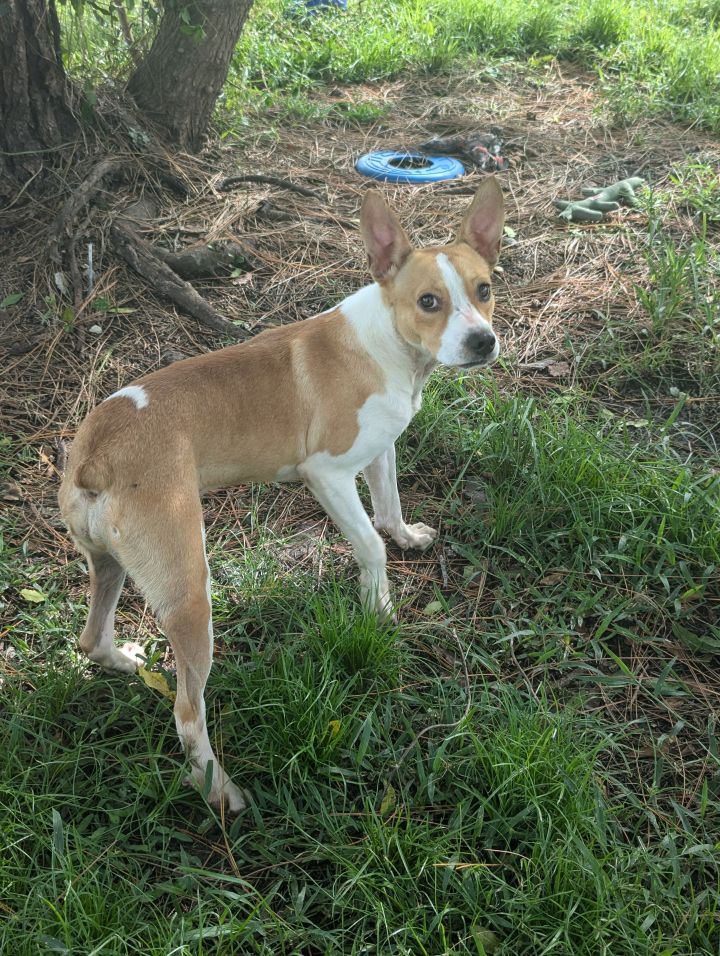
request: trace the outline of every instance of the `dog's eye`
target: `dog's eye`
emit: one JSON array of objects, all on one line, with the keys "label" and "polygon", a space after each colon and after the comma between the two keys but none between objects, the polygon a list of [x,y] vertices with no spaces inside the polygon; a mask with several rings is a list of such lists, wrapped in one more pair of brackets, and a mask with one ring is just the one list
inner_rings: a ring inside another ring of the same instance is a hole
[{"label": "dog's eye", "polygon": [[418,303],[424,311],[433,312],[438,310],[440,306],[440,299],[435,295],[430,293],[426,293],[419,298]]},{"label": "dog's eye", "polygon": [[478,297],[480,301],[488,301],[491,296],[491,286],[487,283],[479,283],[477,291]]}]

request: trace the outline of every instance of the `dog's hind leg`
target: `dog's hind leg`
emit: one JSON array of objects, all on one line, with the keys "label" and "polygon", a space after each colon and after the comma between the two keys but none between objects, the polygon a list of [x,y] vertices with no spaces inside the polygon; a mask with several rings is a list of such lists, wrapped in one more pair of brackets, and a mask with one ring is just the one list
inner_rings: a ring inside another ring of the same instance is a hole
[{"label": "dog's hind leg", "polygon": [[213,641],[209,570],[205,551],[201,504],[195,489],[181,490],[166,489],[170,507],[162,509],[154,502],[145,509],[145,519],[135,513],[132,528],[120,528],[121,536],[118,552],[138,586],[146,595],[171,646],[176,660],[177,690],[174,711],[177,731],[191,766],[191,782],[202,792],[209,777],[208,801],[217,808],[224,802],[227,812],[236,813],[246,805],[242,794],[225,773],[211,745],[206,720],[204,689],[212,665]]},{"label": "dog's hind leg", "polygon": [[127,673],[133,673],[141,663],[142,651],[138,644],[127,643],[120,648],[113,643],[115,610],[125,579],[125,571],[118,561],[106,552],[90,552],[85,550],[90,576],[90,604],[88,620],[79,640],[80,647],[92,661],[109,670]]}]

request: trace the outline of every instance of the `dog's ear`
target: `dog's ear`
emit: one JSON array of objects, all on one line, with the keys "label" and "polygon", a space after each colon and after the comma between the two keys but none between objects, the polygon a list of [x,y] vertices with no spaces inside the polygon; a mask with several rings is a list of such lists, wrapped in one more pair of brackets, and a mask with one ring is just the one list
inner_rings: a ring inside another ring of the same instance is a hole
[{"label": "dog's ear", "polygon": [[395,215],[390,209],[379,191],[370,189],[366,194],[363,202],[360,219],[361,231],[368,258],[370,272],[375,280],[380,281],[392,277],[399,269],[412,250],[410,241]]},{"label": "dog's ear", "polygon": [[499,183],[493,175],[484,180],[477,191],[461,225],[456,241],[468,244],[485,259],[492,269],[499,257],[504,221],[504,199]]}]

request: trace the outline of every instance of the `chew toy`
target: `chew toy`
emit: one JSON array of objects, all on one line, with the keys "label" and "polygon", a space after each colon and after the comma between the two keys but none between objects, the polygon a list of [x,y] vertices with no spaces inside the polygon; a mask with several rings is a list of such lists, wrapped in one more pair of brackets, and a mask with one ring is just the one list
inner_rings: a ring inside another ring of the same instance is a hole
[{"label": "chew toy", "polygon": [[554,200],[553,204],[560,210],[559,217],[568,221],[581,223],[602,221],[608,213],[619,209],[622,203],[631,206],[637,205],[635,194],[635,189],[644,183],[644,179],[640,177],[629,177],[605,188],[588,187],[581,190],[585,199],[572,201]]}]

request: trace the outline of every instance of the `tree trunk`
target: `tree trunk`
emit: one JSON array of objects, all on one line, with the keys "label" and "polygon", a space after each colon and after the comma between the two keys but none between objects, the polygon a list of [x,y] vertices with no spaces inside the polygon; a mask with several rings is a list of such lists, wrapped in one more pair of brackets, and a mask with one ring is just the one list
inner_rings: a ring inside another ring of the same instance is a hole
[{"label": "tree trunk", "polygon": [[60,31],[54,0],[4,0],[0,5],[0,117],[0,177],[30,174],[39,167],[44,157],[41,151],[51,150],[75,135],[79,127],[70,106],[70,87],[63,68],[60,51]]},{"label": "tree trunk", "polygon": [[193,151],[201,147],[217,98],[226,79],[231,57],[253,0],[165,0],[165,7],[158,31],[150,50],[129,81],[128,90],[143,113],[167,131],[171,140],[183,148]]}]

